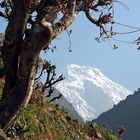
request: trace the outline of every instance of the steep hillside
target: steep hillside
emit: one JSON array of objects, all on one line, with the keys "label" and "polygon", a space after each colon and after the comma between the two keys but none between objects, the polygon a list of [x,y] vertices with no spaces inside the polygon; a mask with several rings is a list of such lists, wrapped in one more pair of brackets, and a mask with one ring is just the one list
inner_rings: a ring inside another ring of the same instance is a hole
[{"label": "steep hillside", "polygon": [[121,102],[116,106],[114,106],[114,108],[102,114],[98,119],[94,120],[94,122],[96,122],[101,125],[103,124],[107,124],[115,131],[119,131],[117,130],[120,125],[123,125],[125,127],[126,131],[125,135],[124,136],[124,140],[139,140],[140,138],[140,108],[139,110],[140,104],[140,89],[132,95],[128,96],[127,99]]},{"label": "steep hillside", "polygon": [[43,94],[36,90],[35,90],[29,104],[28,105],[25,109],[20,115],[14,125],[7,131],[6,135],[0,131],[0,139],[3,140],[55,140],[119,140],[119,137],[107,129],[105,128],[100,128],[95,124],[94,123],[89,126],[79,122],[76,120],[72,120],[65,111],[53,105],[49,102],[47,100],[44,96]]}]

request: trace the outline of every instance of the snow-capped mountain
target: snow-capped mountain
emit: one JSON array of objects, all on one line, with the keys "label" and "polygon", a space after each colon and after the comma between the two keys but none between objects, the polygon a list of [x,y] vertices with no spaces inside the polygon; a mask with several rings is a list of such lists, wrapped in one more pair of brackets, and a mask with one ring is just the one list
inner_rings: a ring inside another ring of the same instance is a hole
[{"label": "snow-capped mountain", "polygon": [[[56,85],[55,87],[65,98],[69,103],[73,105],[74,108],[84,121],[89,121],[95,119],[102,113],[112,108],[121,101],[125,99],[129,95],[133,93],[131,92],[122,86],[112,81],[101,73],[98,69],[90,67],[84,66],[80,66],[73,64],[67,66],[67,68],[64,72],[65,80],[64,80]],[[65,109],[65,105],[64,103],[64,107]]]}]

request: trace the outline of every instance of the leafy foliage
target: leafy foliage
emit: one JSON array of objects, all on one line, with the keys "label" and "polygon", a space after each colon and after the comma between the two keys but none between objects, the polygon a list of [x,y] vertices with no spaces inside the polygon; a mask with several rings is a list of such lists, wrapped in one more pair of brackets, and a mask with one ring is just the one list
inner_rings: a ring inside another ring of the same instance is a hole
[{"label": "leafy foliage", "polygon": [[106,128],[101,128],[101,132],[102,134],[105,138],[105,140],[118,140],[120,138],[108,129]]}]

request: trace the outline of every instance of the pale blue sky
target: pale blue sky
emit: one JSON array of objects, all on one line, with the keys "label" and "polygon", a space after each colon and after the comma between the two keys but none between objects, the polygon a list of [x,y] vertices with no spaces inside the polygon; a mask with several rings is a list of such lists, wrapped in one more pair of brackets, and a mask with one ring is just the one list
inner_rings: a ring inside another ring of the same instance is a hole
[{"label": "pale blue sky", "polygon": [[[136,45],[120,43],[116,41],[115,43],[120,47],[115,50],[112,49],[108,42],[97,43],[94,38],[98,36],[98,28],[90,23],[90,22],[86,20],[84,14],[80,14],[75,22],[70,27],[73,31],[71,35],[71,46],[72,52],[69,52],[69,39],[66,32],[65,32],[57,39],[52,43],[52,46],[57,46],[55,53],[43,54],[43,58],[49,59],[56,64],[58,73],[59,73],[69,64],[76,64],[80,65],[91,66],[99,69],[107,76],[112,80],[124,86],[132,91],[137,90],[140,86],[140,51],[136,50]],[[129,10],[124,9],[120,4],[116,4],[115,15],[115,21],[140,28],[140,17],[139,19],[140,7],[139,9],[140,1],[138,0],[133,1],[131,0],[122,0],[129,8]],[[128,41],[134,41],[140,34],[140,32],[134,34],[128,35],[121,35],[116,38],[118,39]],[[131,29],[119,26],[117,26],[113,29],[116,31],[129,31]],[[3,18],[0,22],[1,26],[0,27],[0,32],[3,32],[5,24]],[[114,44],[113,40],[111,44]]]}]

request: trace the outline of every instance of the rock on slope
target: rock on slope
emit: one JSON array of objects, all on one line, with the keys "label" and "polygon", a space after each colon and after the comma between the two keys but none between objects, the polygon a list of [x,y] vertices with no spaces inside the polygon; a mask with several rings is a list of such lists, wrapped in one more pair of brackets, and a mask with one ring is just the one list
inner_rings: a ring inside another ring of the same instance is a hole
[{"label": "rock on slope", "polygon": [[[129,95],[133,93],[131,92],[122,86],[112,81],[101,73],[98,69],[90,67],[82,66],[80,66],[73,64],[70,65],[66,67],[68,68],[64,71],[64,75],[66,79],[61,82],[57,84],[55,88],[62,94],[69,103],[73,105],[74,108],[82,118],[84,121],[88,121],[92,120],[96,118],[102,113],[110,109],[124,99]],[[65,103],[63,106],[65,107]]]}]

